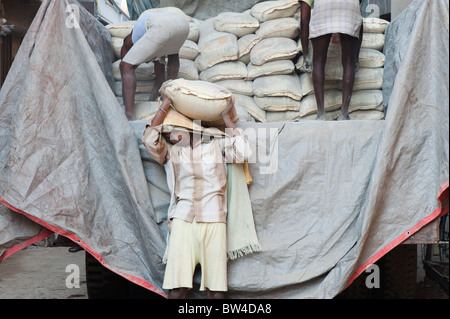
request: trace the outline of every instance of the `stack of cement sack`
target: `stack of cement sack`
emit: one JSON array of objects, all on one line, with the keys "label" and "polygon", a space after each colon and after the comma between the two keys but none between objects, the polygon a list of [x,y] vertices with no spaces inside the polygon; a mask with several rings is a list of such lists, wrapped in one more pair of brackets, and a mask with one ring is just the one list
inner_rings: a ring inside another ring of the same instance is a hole
[{"label": "stack of cement sack", "polygon": [[[314,119],[317,110],[311,75],[302,71],[303,58],[300,39],[299,4],[297,0],[262,1],[243,13],[225,12],[205,21],[200,21],[185,15],[191,26],[191,31],[185,44],[180,52],[181,62],[179,78],[212,82],[224,87],[233,93],[241,121],[281,121],[303,119]],[[356,75],[355,86],[350,109],[352,119],[367,119],[378,120],[384,118],[382,103],[382,85],[384,58],[382,51],[384,44],[384,32],[389,22],[379,19],[369,18],[364,20],[364,34],[360,60],[360,68]],[[330,45],[326,71],[325,103],[328,119],[332,120],[338,118],[342,96],[342,70],[338,37],[334,36]],[[154,81],[153,63],[140,66],[137,71],[138,83],[136,102],[147,101]],[[135,21],[107,26],[111,33],[118,60],[122,38],[130,33]],[[117,61],[113,64],[117,83],[116,94],[120,102],[121,90],[120,73]],[[182,11],[176,8],[162,8],[150,10],[170,10],[184,15]]]}]

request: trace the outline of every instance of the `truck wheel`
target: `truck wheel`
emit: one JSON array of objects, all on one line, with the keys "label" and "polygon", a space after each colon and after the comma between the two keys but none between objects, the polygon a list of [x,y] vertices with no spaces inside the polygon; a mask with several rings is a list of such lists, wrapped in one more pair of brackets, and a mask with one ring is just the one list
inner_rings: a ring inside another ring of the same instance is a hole
[{"label": "truck wheel", "polygon": [[124,278],[118,275],[101,265],[93,256],[86,252],[85,255],[86,277],[87,285],[87,290],[89,299],[107,299],[128,298],[128,281]]}]

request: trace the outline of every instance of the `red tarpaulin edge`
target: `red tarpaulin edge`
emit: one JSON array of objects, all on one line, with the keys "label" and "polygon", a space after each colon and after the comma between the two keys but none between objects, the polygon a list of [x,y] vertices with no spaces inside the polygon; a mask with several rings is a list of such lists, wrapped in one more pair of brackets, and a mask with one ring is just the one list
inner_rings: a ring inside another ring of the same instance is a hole
[{"label": "red tarpaulin edge", "polygon": [[449,198],[449,179],[447,182],[442,185],[439,190],[437,198],[439,203],[439,207],[431,214],[423,219],[416,225],[403,233],[394,240],[388,244],[379,251],[368,260],[359,267],[350,278],[346,288],[348,288],[355,279],[369,267],[390,251],[417,232],[422,228],[435,219],[441,217],[449,212],[449,206],[441,207],[444,200]]},{"label": "red tarpaulin edge", "polygon": [[74,234],[66,231],[60,228],[28,214],[18,209],[11,205],[2,198],[0,196],[0,203],[12,210],[25,216],[31,220],[47,228],[47,230],[40,234],[25,242],[15,246],[6,251],[3,257],[0,258],[0,262],[4,260],[16,252],[27,247],[27,246],[32,244],[47,237],[53,233],[56,233],[69,239],[76,243],[95,258],[106,268],[130,281],[151,291],[166,298],[167,298],[167,295],[151,284],[137,277],[125,274],[110,268],[103,259],[100,254],[97,253],[88,246],[85,242],[81,240]]}]

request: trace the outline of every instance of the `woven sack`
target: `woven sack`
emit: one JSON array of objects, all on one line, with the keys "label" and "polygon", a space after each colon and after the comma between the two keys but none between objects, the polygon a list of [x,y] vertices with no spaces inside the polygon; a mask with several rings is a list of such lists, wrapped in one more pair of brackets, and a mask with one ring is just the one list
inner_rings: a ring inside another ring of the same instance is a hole
[{"label": "woven sack", "polygon": [[180,49],[179,53],[179,57],[182,58],[192,60],[194,61],[200,53],[200,50],[196,42],[190,40],[186,40],[182,47]]},{"label": "woven sack", "polygon": [[255,96],[254,98],[255,102],[260,108],[269,112],[280,111],[299,111],[300,107],[300,101],[292,99],[288,97],[261,97]]},{"label": "woven sack", "polygon": [[295,69],[294,63],[290,60],[277,60],[279,61],[274,61],[266,63],[260,66],[256,66],[250,63],[247,66],[247,79],[252,80],[256,78],[264,76],[275,75],[292,74]]},{"label": "woven sack", "polygon": [[291,39],[278,37],[276,38],[270,38],[262,40],[257,44],[253,48],[250,53],[250,60],[253,65],[261,65],[268,62],[279,60],[286,60],[293,59],[298,53],[297,43]]},{"label": "woven sack", "polygon": [[259,28],[254,34],[263,39],[275,37],[284,37],[294,39],[299,35],[300,25],[298,21],[293,18],[281,18],[267,21],[261,24]]},{"label": "woven sack", "polygon": [[390,23],[389,21],[383,19],[371,17],[367,18],[363,18],[363,22],[364,32],[371,33],[385,33],[385,31],[387,27]]},{"label": "woven sack", "polygon": [[198,44],[200,50],[200,54],[195,60],[196,63],[200,71],[204,71],[209,68],[219,63],[227,61],[233,61],[238,59],[239,49],[236,36],[232,34],[223,32],[219,32],[214,29],[213,22],[208,20],[200,24],[200,38]]},{"label": "woven sack", "polygon": [[295,74],[290,75],[275,75],[256,78],[253,82],[253,91],[255,96],[262,97],[275,96],[279,97],[283,96],[288,97],[295,100],[300,101],[302,97],[301,83],[299,77]]},{"label": "woven sack", "polygon": [[[228,90],[216,84],[204,81],[191,81],[183,79],[165,81],[164,88],[165,91],[172,101],[172,105],[177,111],[194,120],[199,120],[207,122],[214,122],[221,121],[222,117],[221,116],[222,112],[226,110],[227,106],[227,100],[232,98],[232,93]],[[233,121],[237,121],[238,117],[232,118]]]},{"label": "woven sack", "polygon": [[233,94],[233,96],[235,100],[235,105],[244,107],[248,112],[256,121],[261,122],[266,122],[266,111],[265,111],[258,107],[253,98],[253,97],[248,96],[239,94]]},{"label": "woven sack", "polygon": [[106,27],[110,33],[111,37],[125,38],[126,36],[130,34],[133,28],[136,23],[136,21],[126,21],[122,22],[116,23],[106,25]]},{"label": "woven sack", "polygon": [[259,21],[255,18],[248,14],[243,13],[231,12],[225,12],[218,15],[214,20],[214,26],[217,31],[226,32],[236,35],[239,38],[244,36],[250,34],[254,33],[259,27]]},{"label": "woven sack", "polygon": [[251,15],[257,19],[261,22],[264,22],[269,20],[294,16],[299,6],[299,1],[295,0],[281,0],[277,1],[266,1],[260,2],[254,5],[251,9]]},{"label": "woven sack", "polygon": [[200,80],[204,81],[215,82],[223,80],[238,79],[245,79],[247,76],[247,69],[246,65],[242,62],[238,61],[228,61],[217,64],[210,68],[200,73]]}]

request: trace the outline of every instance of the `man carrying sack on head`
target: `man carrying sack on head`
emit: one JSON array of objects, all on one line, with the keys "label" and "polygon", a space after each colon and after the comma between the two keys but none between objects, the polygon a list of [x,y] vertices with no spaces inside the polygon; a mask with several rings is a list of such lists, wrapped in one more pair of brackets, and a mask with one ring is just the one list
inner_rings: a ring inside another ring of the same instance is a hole
[{"label": "man carrying sack on head", "polygon": [[176,79],[178,75],[180,63],[179,58],[179,51],[187,39],[189,32],[189,24],[186,18],[180,14],[165,12],[150,12],[139,19],[136,23],[132,31],[124,40],[121,52],[121,59],[120,68],[122,80],[122,91],[125,107],[126,116],[130,120],[135,120],[134,108],[136,85],[136,81],[135,70],[140,64],[154,61],[156,82],[149,100],[155,100],[158,92],[162,84],[165,80],[165,61],[160,60],[168,56],[168,64],[167,71],[169,79]]},{"label": "man carrying sack on head", "polygon": [[230,111],[234,104],[232,99],[228,98],[228,106],[222,114],[223,120],[231,136],[227,136],[218,129],[204,128],[171,108],[171,100],[165,92],[163,86],[160,91],[163,101],[159,110],[144,132],[143,143],[150,155],[166,169],[168,184],[172,194],[168,215],[168,222],[170,235],[167,253],[167,262],[163,288],[169,290],[169,298],[177,299],[186,298],[187,290],[193,287],[193,277],[196,265],[201,264],[201,291],[207,290],[207,297],[211,299],[222,299],[228,288],[227,279],[227,162],[244,163],[251,155],[251,150],[247,141],[235,127],[230,117]]}]

